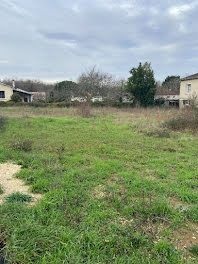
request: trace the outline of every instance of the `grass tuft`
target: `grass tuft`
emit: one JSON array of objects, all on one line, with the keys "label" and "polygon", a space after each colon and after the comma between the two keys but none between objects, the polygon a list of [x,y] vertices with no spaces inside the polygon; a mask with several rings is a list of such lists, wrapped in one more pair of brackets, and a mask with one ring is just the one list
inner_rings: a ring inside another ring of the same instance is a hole
[{"label": "grass tuft", "polygon": [[10,144],[11,149],[16,150],[24,151],[27,152],[32,150],[33,141],[31,140],[25,140],[19,139],[17,140],[16,140]]},{"label": "grass tuft", "polygon": [[28,203],[32,201],[33,199],[33,197],[27,194],[23,194],[19,192],[15,192],[17,193],[13,193],[6,197],[5,200],[10,203],[17,202],[23,203],[28,202]]}]

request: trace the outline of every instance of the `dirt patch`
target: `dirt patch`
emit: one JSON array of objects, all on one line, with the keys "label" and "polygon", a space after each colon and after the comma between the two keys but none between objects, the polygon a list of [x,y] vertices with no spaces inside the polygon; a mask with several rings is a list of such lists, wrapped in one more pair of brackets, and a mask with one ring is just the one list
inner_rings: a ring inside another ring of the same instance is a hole
[{"label": "dirt patch", "polygon": [[29,191],[29,187],[26,185],[24,185],[24,183],[22,180],[12,177],[21,170],[21,166],[10,163],[3,163],[5,164],[0,164],[0,184],[3,190],[3,194],[0,195],[0,204],[2,204],[7,196],[13,193],[18,192],[25,194],[31,195],[34,199],[33,201],[34,202],[28,203],[32,205],[36,203],[42,196],[43,195],[38,194],[34,194]]},{"label": "dirt patch", "polygon": [[187,203],[185,203],[181,201],[176,200],[174,197],[169,197],[168,199],[171,204],[173,207],[173,208],[177,210],[184,211],[191,207],[192,207],[192,205]]},{"label": "dirt patch", "polygon": [[94,189],[93,196],[93,197],[98,199],[101,198],[106,197],[107,193],[106,195],[105,188],[105,186],[103,185],[99,185]]},{"label": "dirt patch", "polygon": [[134,221],[134,219],[127,219],[123,217],[120,217],[119,222],[120,224],[124,226],[132,224]]},{"label": "dirt patch", "polygon": [[175,239],[176,247],[176,248],[180,250],[184,250],[189,248],[195,245],[198,245],[198,225],[194,223],[188,222],[186,228],[184,227],[176,231],[175,230],[174,236],[176,240]]}]

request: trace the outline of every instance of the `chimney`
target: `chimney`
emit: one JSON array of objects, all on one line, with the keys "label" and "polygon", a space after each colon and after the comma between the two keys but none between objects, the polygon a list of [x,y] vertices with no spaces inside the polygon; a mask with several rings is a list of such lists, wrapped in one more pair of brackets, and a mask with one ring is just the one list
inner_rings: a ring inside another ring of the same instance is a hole
[{"label": "chimney", "polygon": [[12,88],[15,89],[15,80],[12,80]]}]

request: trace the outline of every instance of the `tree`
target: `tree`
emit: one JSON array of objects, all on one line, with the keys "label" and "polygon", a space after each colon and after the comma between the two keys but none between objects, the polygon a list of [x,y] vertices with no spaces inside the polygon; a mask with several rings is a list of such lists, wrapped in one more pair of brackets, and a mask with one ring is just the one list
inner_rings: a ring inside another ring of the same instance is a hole
[{"label": "tree", "polygon": [[80,96],[86,96],[91,93],[91,97],[100,96],[108,100],[117,101],[118,101],[122,100],[122,96],[126,93],[125,88],[126,81],[124,79],[116,80],[113,76],[109,74],[96,69],[96,67],[94,66],[85,72],[81,74],[79,78],[78,77],[79,92]]},{"label": "tree", "polygon": [[162,84],[162,89],[171,90],[179,90],[180,88],[180,76],[167,76],[163,83]]},{"label": "tree", "polygon": [[22,102],[22,99],[19,94],[15,93],[13,93],[11,97],[11,100],[16,103],[18,102]]},{"label": "tree", "polygon": [[77,96],[79,88],[77,83],[70,81],[65,80],[67,81],[63,81],[56,84],[53,92],[53,96],[56,102],[57,101],[70,101],[72,96]]},{"label": "tree", "polygon": [[110,87],[112,83],[112,76],[107,73],[104,73],[98,70],[97,71],[95,66],[88,70],[86,72],[82,73],[78,79],[78,84],[80,88],[80,94],[83,96],[87,96],[88,93],[92,95],[90,96],[107,96],[108,92],[108,87]]},{"label": "tree", "polygon": [[140,106],[146,107],[153,104],[154,102],[154,97],[156,90],[156,82],[154,77],[154,73],[151,67],[150,63],[147,62],[142,65],[142,63],[139,63],[139,66],[136,68],[132,68],[130,71],[131,77],[128,78],[127,87],[128,92],[130,92],[134,98],[134,100],[140,104]]}]

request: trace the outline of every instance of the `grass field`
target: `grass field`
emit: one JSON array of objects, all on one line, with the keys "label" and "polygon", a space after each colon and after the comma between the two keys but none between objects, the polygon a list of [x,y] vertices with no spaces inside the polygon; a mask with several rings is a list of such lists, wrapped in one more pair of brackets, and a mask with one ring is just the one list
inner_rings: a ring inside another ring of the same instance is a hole
[{"label": "grass field", "polygon": [[173,132],[162,127],[164,121],[168,120],[178,114],[178,110],[134,109],[130,110],[94,109],[92,118],[82,118],[77,116],[74,109],[25,109],[19,108],[0,108],[0,116],[8,117],[5,127],[0,133],[0,163],[11,161],[22,166],[22,170],[17,174],[18,178],[23,179],[30,187],[32,192],[43,194],[43,198],[36,205],[31,207],[23,203],[15,202],[5,202],[0,208],[0,242],[5,242],[4,253],[11,263],[25,264],[36,263],[42,264],[57,263],[79,264],[84,263],[94,264],[115,263],[119,264],[132,263],[136,264],[183,263],[198,263],[198,135],[189,131]]}]

